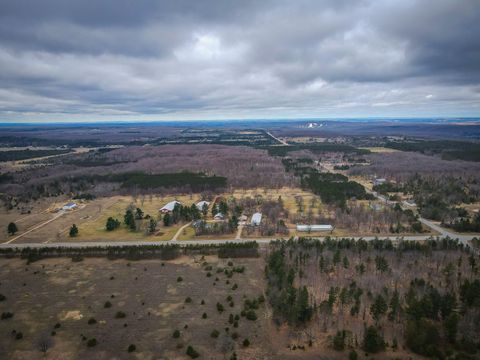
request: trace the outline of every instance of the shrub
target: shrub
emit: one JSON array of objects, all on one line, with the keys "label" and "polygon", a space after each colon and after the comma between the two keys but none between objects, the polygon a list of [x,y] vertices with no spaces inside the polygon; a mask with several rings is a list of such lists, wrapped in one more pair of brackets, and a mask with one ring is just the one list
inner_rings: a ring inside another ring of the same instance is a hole
[{"label": "shrub", "polygon": [[349,356],[349,360],[357,360],[358,358],[358,356],[355,350],[351,350],[353,351],[350,351]]},{"label": "shrub", "polygon": [[88,323],[89,325],[96,324],[97,322],[95,318],[91,317],[90,319],[89,317]]},{"label": "shrub", "polygon": [[385,343],[383,338],[378,332],[377,328],[373,326],[369,326],[366,330],[364,336],[364,347],[365,351],[373,353],[384,350],[385,348]]},{"label": "shrub", "polygon": [[92,338],[87,341],[87,346],[89,347],[93,347],[97,345],[97,341],[96,338]]},{"label": "shrub", "polygon": [[250,344],[250,342],[248,338],[246,338],[245,340],[244,338],[243,345],[244,347],[248,347]]},{"label": "shrub", "polygon": [[61,324],[60,323],[56,323],[54,326],[55,329],[57,329],[61,327]]},{"label": "shrub", "polygon": [[206,319],[207,318],[207,314],[205,313],[202,314],[202,319]]},{"label": "shrub", "polygon": [[183,280],[184,279],[180,276],[177,278],[177,282],[182,282]]},{"label": "shrub", "polygon": [[17,340],[19,340],[23,338],[23,333],[21,332],[17,332],[15,338]]},{"label": "shrub", "polygon": [[345,347],[345,332],[343,331],[337,331],[336,335],[333,338],[333,348],[338,351],[343,351]]},{"label": "shrub", "polygon": [[173,333],[173,338],[179,338],[180,336],[180,332],[177,328]]},{"label": "shrub", "polygon": [[191,303],[192,301],[191,297],[187,297],[185,300],[185,303]]},{"label": "shrub", "polygon": [[121,311],[117,311],[116,316],[115,314],[115,318],[119,319],[121,318],[125,318],[126,316],[126,314],[125,313]]},{"label": "shrub", "polygon": [[212,338],[218,338],[219,334],[220,335],[219,331],[215,329],[215,330],[212,331],[210,335]]},{"label": "shrub", "polygon": [[136,345],[132,344],[131,343],[128,347],[127,351],[130,352],[134,352],[136,349]]},{"label": "shrub", "polygon": [[249,320],[253,321],[257,320],[257,316],[254,310],[248,310],[247,312],[246,310],[245,317]]},{"label": "shrub", "polygon": [[13,317],[13,313],[9,312],[2,312],[1,317],[0,317],[2,320],[9,319]]},{"label": "shrub", "polygon": [[6,297],[2,294],[0,294],[0,301],[5,301],[6,299]]},{"label": "shrub", "polygon": [[112,307],[112,303],[110,301],[106,301],[104,305],[104,308],[111,308]]},{"label": "shrub", "polygon": [[217,302],[216,308],[217,306],[217,311],[221,313],[222,312],[224,311],[224,307],[221,303]]},{"label": "shrub", "polygon": [[186,352],[186,353],[190,358],[194,359],[199,357],[200,355],[192,346],[188,346]]}]

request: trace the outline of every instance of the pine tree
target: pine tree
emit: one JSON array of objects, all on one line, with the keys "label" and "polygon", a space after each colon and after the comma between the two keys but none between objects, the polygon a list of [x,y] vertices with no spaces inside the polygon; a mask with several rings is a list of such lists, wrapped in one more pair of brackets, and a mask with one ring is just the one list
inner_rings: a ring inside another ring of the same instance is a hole
[{"label": "pine tree", "polygon": [[76,225],[74,224],[73,224],[70,229],[69,234],[70,237],[74,237],[77,236],[79,231]]},{"label": "pine tree", "polygon": [[10,222],[8,225],[8,229],[7,227],[8,232],[10,235],[14,235],[18,230],[18,229],[15,223],[14,222]]},{"label": "pine tree", "polygon": [[370,308],[370,312],[372,316],[376,323],[377,323],[386,312],[388,310],[388,306],[386,301],[383,297],[383,296],[379,294],[375,298],[374,302],[371,306]]}]

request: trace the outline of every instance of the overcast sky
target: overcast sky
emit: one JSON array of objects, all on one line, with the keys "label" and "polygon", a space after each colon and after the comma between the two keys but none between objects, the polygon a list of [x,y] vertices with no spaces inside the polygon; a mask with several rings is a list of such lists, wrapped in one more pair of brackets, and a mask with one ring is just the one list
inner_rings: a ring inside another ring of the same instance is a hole
[{"label": "overcast sky", "polygon": [[192,1],[124,0],[0,0],[0,121],[55,121],[263,118],[480,116],[480,0],[372,0],[252,1],[244,0]]}]

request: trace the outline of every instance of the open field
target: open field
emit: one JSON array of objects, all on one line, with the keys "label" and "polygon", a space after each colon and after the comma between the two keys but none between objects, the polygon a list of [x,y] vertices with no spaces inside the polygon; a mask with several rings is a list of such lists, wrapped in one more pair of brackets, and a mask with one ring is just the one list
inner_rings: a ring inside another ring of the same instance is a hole
[{"label": "open field", "polygon": [[[408,293],[412,287],[418,296],[429,296],[429,286],[438,289],[440,296],[459,291],[460,283],[477,278],[468,261],[469,254],[453,246],[443,251],[438,244],[429,251],[417,250],[396,251],[378,243],[358,251],[355,244],[347,246],[332,242],[322,244],[302,241],[285,244],[284,266],[295,268],[294,287],[308,287],[310,305],[316,304],[310,319],[299,327],[284,320],[273,305],[280,294],[269,292],[264,269],[281,244],[262,245],[259,258],[220,258],[216,255],[186,254],[167,260],[159,258],[137,260],[109,259],[102,257],[60,257],[41,259],[28,263],[18,258],[0,258],[0,292],[5,298],[0,303],[1,313],[12,313],[11,317],[0,320],[0,358],[35,359],[42,357],[42,349],[46,350],[48,359],[129,359],[189,359],[185,352],[190,345],[200,354],[199,359],[229,359],[234,351],[239,359],[345,359],[350,351],[355,350],[359,359],[422,359],[409,350],[409,344],[405,339],[405,328],[409,312]],[[389,304],[393,294],[392,284],[399,293],[401,310],[392,318],[384,312],[377,321],[372,318],[372,305],[381,294]],[[363,349],[365,325],[375,325],[388,345],[377,354],[367,354]],[[458,322],[458,338],[471,338],[478,330],[475,320],[479,309],[468,306]],[[241,315],[247,300],[258,299],[262,296],[267,300],[255,305],[255,321]],[[334,350],[333,339],[336,332],[346,330],[344,350]],[[458,267],[461,277],[443,270],[452,266]],[[295,259],[301,254],[309,254],[300,263]],[[441,328],[441,322],[435,314],[433,322]],[[136,345],[133,353],[127,353],[129,345]],[[355,301],[351,296],[352,285],[356,294]],[[385,264],[379,267],[378,258],[382,258]],[[243,346],[244,339],[249,339],[249,346]],[[211,336],[215,329],[219,335]]]},{"label": "open field", "polygon": [[[1,236],[1,242],[9,241],[13,243],[58,242],[79,241],[83,242],[98,241],[159,241],[170,240],[185,223],[180,223],[169,226],[164,226],[158,210],[169,201],[177,200],[186,205],[201,201],[201,194],[180,194],[176,195],[143,195],[135,197],[127,196],[114,196],[79,202],[78,208],[70,211],[58,211],[68,200],[63,197],[42,200],[35,204],[31,210],[31,214],[21,214],[16,210],[4,211],[0,225],[4,230],[11,221],[17,224],[19,231],[15,236],[8,236],[5,230]],[[297,188],[263,189],[237,189],[231,192],[222,193],[217,195],[227,200],[234,199],[238,202],[248,198],[265,201],[282,199],[287,216],[283,217],[289,232],[285,237],[296,236],[365,236],[378,235],[378,233],[338,226],[333,232],[322,232],[304,233],[296,231],[296,222],[306,222],[309,216],[315,216],[322,213],[331,213],[331,209],[322,205],[319,197],[307,191]],[[123,217],[128,206],[133,205],[142,209],[145,215],[149,215],[158,221],[155,233],[150,235],[142,231],[131,231],[122,225],[114,231],[105,231],[105,223],[110,216],[123,222]],[[188,226],[179,233],[178,240],[185,240],[234,239],[237,234],[211,235],[196,236],[192,227]],[[71,224],[77,224],[80,233],[73,239],[68,235]],[[248,234],[243,230],[241,237],[246,238],[260,238],[259,234],[255,233]],[[369,212],[369,208],[373,202],[358,202]],[[213,221],[210,209],[205,219]],[[251,213],[247,213],[250,222]],[[403,235],[411,235],[407,231]],[[372,216],[376,216],[372,211]]]}]

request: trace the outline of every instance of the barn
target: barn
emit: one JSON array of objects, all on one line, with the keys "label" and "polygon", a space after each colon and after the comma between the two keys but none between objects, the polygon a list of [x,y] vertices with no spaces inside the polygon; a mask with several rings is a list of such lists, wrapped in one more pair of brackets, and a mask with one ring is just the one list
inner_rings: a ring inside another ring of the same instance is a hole
[{"label": "barn", "polygon": [[182,204],[178,201],[174,200],[175,201],[172,201],[163,206],[159,211],[162,213],[168,213],[172,212],[177,204],[180,205]]}]

